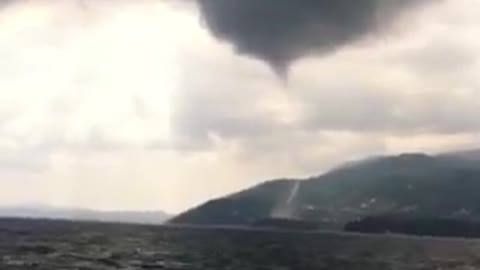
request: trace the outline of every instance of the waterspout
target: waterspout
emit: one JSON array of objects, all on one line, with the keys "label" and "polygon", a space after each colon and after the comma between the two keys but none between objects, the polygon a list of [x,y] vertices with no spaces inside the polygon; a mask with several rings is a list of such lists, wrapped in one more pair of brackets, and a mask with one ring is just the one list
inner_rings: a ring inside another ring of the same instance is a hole
[{"label": "waterspout", "polygon": [[282,200],[273,210],[271,214],[271,217],[278,218],[294,218],[295,216],[295,207],[294,202],[299,192],[301,182],[297,181],[296,181],[292,183],[292,186],[288,194],[288,196],[286,200]]},{"label": "waterspout", "polygon": [[290,192],[289,196],[286,202],[287,205],[291,205],[292,202],[296,197],[298,193],[300,186],[300,182],[296,181]]}]

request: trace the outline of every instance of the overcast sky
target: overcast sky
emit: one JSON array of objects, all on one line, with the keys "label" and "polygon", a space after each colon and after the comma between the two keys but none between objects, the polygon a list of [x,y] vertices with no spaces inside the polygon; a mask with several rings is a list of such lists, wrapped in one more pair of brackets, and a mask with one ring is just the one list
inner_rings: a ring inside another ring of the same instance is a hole
[{"label": "overcast sky", "polygon": [[193,0],[135,1],[14,0],[1,2],[0,22],[0,205],[36,203],[104,209],[162,209],[176,213],[213,197],[226,194],[272,178],[316,175],[344,161],[373,155],[415,151],[435,152],[479,146],[480,116],[480,16],[480,0],[426,0],[419,4],[369,0],[315,1],[277,1],[244,1],[245,6],[235,5],[239,0]]}]

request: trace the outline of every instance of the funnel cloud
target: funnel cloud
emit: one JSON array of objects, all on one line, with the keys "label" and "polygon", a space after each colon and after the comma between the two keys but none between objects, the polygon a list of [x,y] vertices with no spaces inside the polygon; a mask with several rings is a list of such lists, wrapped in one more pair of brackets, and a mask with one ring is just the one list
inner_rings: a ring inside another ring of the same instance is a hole
[{"label": "funnel cloud", "polygon": [[406,0],[402,1],[392,0],[260,0],[198,0],[205,23],[217,38],[231,42],[240,53],[246,54],[266,62],[280,75],[286,75],[290,64],[297,59],[308,55],[329,53],[338,48],[360,39],[366,35],[376,32],[392,22],[405,10],[432,0]]}]

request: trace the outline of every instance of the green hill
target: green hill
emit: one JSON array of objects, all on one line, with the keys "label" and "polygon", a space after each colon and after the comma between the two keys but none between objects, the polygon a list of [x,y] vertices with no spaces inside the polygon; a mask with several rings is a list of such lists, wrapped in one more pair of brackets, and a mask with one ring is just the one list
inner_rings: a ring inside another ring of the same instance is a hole
[{"label": "green hill", "polygon": [[379,157],[344,165],[322,175],[303,180],[288,179],[271,181],[223,198],[210,201],[175,217],[169,222],[175,224],[218,225],[249,225],[259,220],[271,217],[301,219],[320,223],[326,227],[339,229],[349,222],[369,216],[386,214],[405,213],[423,216],[452,217],[471,220],[480,219],[480,164],[478,152],[469,151],[433,156],[422,154],[405,154],[397,156]]}]

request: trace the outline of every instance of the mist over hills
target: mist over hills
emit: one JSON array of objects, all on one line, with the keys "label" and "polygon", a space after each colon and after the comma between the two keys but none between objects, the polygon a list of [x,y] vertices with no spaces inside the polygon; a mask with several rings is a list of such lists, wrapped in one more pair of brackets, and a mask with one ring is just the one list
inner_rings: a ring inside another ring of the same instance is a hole
[{"label": "mist over hills", "polygon": [[154,224],[157,225],[162,224],[170,217],[167,213],[160,211],[98,211],[89,209],[73,208],[64,208],[41,205],[21,205],[19,206],[0,207],[0,217],[15,218],[53,219],[84,221],[90,221],[122,223]]},{"label": "mist over hills", "polygon": [[342,228],[349,222],[376,215],[395,214],[463,219],[474,221],[480,220],[480,157],[480,150],[473,150],[433,155],[414,153],[372,158],[340,166],[322,175],[303,180],[295,179],[282,179],[267,182],[226,197],[213,200],[183,213],[168,221],[173,224],[220,225],[248,225],[265,218],[288,218],[306,220],[320,223],[327,228],[338,229]]}]

